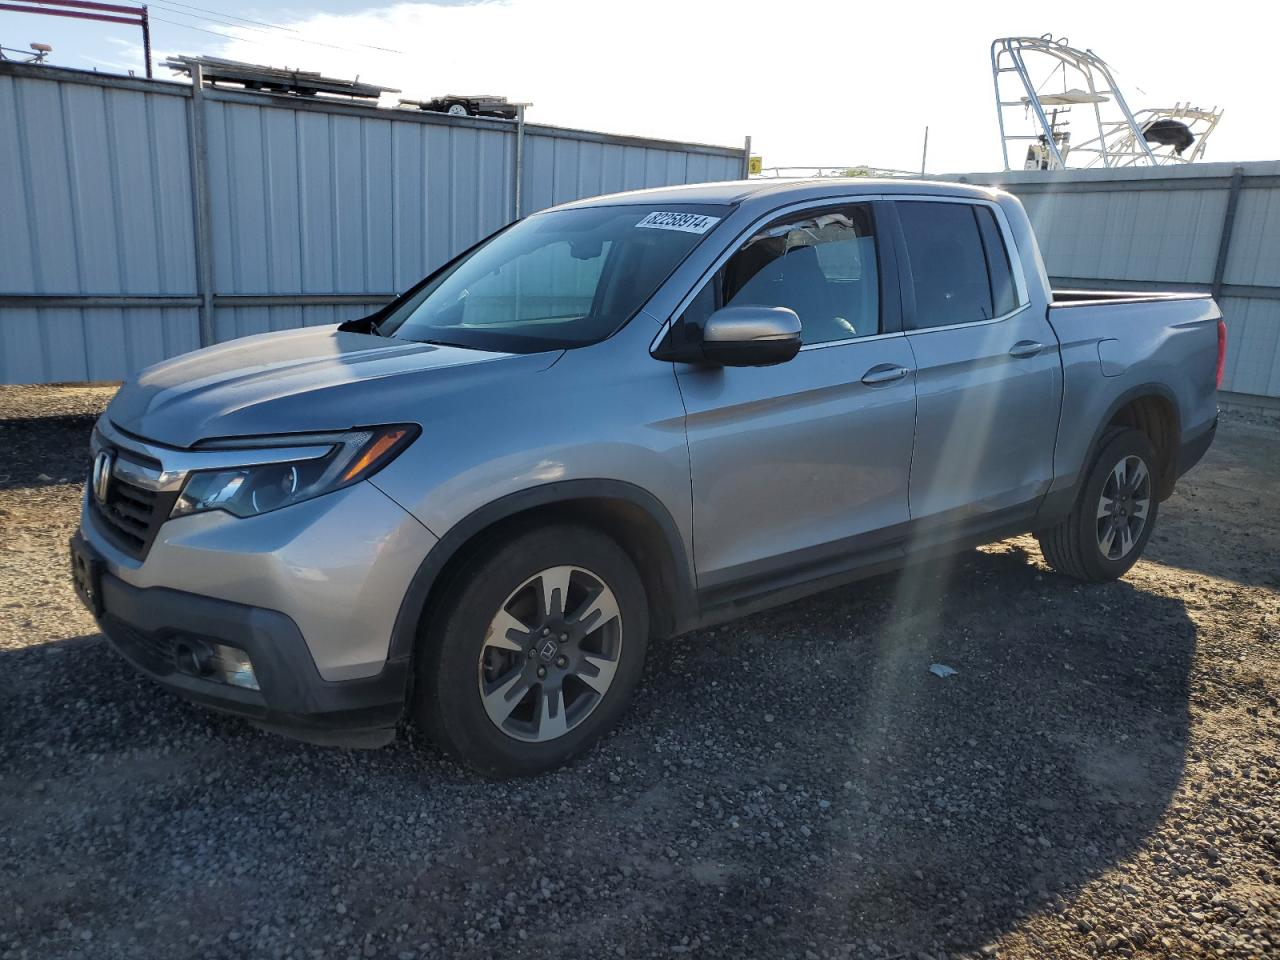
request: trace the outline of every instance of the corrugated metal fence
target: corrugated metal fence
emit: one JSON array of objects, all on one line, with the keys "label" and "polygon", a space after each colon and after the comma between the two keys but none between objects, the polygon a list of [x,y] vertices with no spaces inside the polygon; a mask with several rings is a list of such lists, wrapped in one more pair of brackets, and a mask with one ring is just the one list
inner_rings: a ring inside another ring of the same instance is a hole
[{"label": "corrugated metal fence", "polygon": [[743,149],[640,139],[508,122],[229,91],[3,62],[0,66],[0,383],[119,379],[156,360],[230,337],[358,317],[517,215],[527,213],[572,199],[633,188],[740,178],[745,167]]},{"label": "corrugated metal fence", "polygon": [[1270,407],[1280,395],[1280,161],[1221,163],[1105,170],[971,174],[955,178],[968,182],[999,184],[1021,198],[1033,223],[1048,270],[1056,286],[1114,289],[1211,290],[1221,304],[1229,331],[1229,348],[1223,388],[1238,402]]}]

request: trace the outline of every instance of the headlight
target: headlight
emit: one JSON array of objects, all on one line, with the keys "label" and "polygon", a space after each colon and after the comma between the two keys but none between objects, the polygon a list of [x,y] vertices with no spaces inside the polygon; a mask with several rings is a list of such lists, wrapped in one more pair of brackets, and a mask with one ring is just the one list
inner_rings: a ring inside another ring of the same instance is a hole
[{"label": "headlight", "polygon": [[188,476],[170,515],[176,517],[212,510],[222,510],[239,517],[250,517],[309,499],[350,485],[371,476],[397,456],[417,436],[418,428],[409,424],[358,430],[322,438],[285,437],[291,445],[333,444],[328,454],[310,459],[196,472]]}]

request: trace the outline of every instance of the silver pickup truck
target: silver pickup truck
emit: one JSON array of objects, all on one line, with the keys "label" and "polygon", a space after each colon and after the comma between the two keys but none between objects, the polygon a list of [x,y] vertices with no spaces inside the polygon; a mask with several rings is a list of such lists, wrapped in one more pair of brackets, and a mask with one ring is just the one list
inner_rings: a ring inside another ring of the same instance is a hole
[{"label": "silver pickup truck", "polygon": [[1028,219],[1017,199],[1000,191],[940,183],[826,180],[736,182],[642,191],[568,204],[527,217],[467,250],[375,315],[345,324],[248,337],[157,364],[124,385],[94,429],[93,467],[71,556],[76,585],[111,643],[140,670],[190,699],[314,741],[368,746],[386,742],[406,716],[463,761],[494,775],[541,772],[579,753],[619,718],[638,682],[649,638],[671,636],[928,557],[1031,531],[1053,569],[1086,582],[1120,577],[1138,560],[1177,478],[1199,460],[1213,439],[1226,332],[1209,296],[1051,291]]}]

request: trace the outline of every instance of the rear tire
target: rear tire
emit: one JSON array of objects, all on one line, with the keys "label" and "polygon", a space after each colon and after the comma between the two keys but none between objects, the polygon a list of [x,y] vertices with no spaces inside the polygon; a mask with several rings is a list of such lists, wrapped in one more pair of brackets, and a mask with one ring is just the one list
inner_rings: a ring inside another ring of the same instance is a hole
[{"label": "rear tire", "polygon": [[1083,581],[1102,582],[1122,577],[1139,559],[1150,537],[1157,518],[1158,504],[1154,491],[1159,488],[1155,452],[1147,436],[1139,430],[1119,427],[1105,433],[1076,503],[1068,517],[1056,526],[1036,534],[1045,560],[1057,572]]},{"label": "rear tire", "polygon": [[413,708],[420,728],[446,751],[483,774],[499,777],[530,775],[553,769],[583,752],[618,720],[627,707],[641,674],[648,640],[648,606],[642,582],[629,556],[608,536],[573,524],[532,528],[489,543],[465,563],[445,585],[443,601],[420,641]]}]

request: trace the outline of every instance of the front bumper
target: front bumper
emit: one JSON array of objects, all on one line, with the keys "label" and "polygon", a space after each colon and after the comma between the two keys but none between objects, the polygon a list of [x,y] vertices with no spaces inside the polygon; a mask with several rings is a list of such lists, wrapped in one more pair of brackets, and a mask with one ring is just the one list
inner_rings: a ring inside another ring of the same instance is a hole
[{"label": "front bumper", "polygon": [[[377,675],[336,682],[321,678],[304,637],[293,619],[281,612],[163,587],[138,588],[111,573],[99,554],[78,532],[73,538],[73,552],[91,560],[95,568],[99,626],[112,647],[140,672],[193,702],[248,719],[268,729],[306,740],[330,745],[377,746],[390,740],[403,710],[409,674],[409,657],[387,659]],[[181,649],[216,643],[237,647],[250,656],[259,689],[248,689],[196,675],[185,667]]]},{"label": "front bumper", "polygon": [[[171,450],[111,432],[106,438],[116,459],[103,494],[120,483],[129,492],[115,498],[86,492],[73,550],[73,574],[110,643],[142,672],[190,699],[293,735],[320,742],[367,745],[390,738],[403,707],[416,624],[413,612],[400,616],[415,573],[438,541],[419,521],[367,481],[254,517],[238,518],[218,510],[168,519],[169,504],[147,497],[134,465],[160,476],[205,468],[204,454]],[[259,689],[234,685],[223,668],[238,656],[227,646],[249,654]],[[144,533],[125,528],[111,508],[131,518],[146,512],[150,525]]]},{"label": "front bumper", "polygon": [[143,560],[123,552],[112,540],[96,508],[85,498],[79,530],[111,574],[133,588],[163,588],[280,612],[292,619],[305,639],[316,669],[325,681],[345,681],[379,674],[387,658],[397,653],[390,648],[399,610],[416,571],[437,540],[408,513],[367,482],[255,517],[239,518],[217,511],[175,518],[163,523]]}]

